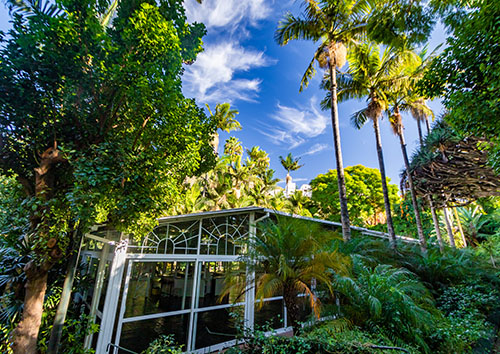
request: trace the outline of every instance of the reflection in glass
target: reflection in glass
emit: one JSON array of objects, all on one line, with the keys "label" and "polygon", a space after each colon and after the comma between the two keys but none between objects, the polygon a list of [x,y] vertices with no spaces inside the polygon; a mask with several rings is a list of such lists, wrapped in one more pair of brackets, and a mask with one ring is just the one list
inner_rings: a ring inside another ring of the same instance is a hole
[{"label": "reflection in glass", "polygon": [[283,300],[279,300],[265,301],[261,308],[259,303],[255,303],[255,311],[254,315],[255,323],[256,328],[261,329],[266,327],[270,327],[270,329],[278,329],[284,327],[284,309]]},{"label": "reflection in glass", "polygon": [[191,300],[194,269],[194,262],[172,262],[136,262],[132,264],[132,268],[126,303],[125,318],[136,316],[189,309],[191,305]]},{"label": "reflection in glass", "polygon": [[95,286],[96,282],[99,259],[92,257],[86,257],[82,262],[81,267],[79,271],[79,283],[78,285],[79,289],[82,293],[83,301],[90,307]]},{"label": "reflection in glass", "polygon": [[244,313],[244,306],[236,306],[236,307],[214,310],[205,311],[195,314],[196,324],[196,332],[195,349],[204,348],[228,341],[233,340],[236,336],[238,327],[242,324],[242,320]]},{"label": "reflection in glass", "polygon": [[[120,346],[129,350],[139,353],[146,349],[150,343],[161,335],[166,335],[173,334],[175,343],[179,345],[183,345],[183,349],[186,350],[189,322],[189,314],[182,314],[184,315],[170,316],[153,319],[124,323],[122,329],[120,340]],[[119,353],[128,353],[124,351],[119,351]]]},{"label": "reflection in glass", "polygon": [[112,262],[111,261],[107,261],[105,265],[103,282],[102,285],[99,302],[98,305],[98,310],[102,312],[103,311],[106,294],[107,292],[110,275],[110,271]]},{"label": "reflection in glass", "polygon": [[[231,304],[244,302],[245,265],[241,262],[201,262],[201,278],[199,288],[199,299],[198,308],[206,307],[224,304]],[[234,286],[231,286],[229,293],[222,296],[225,284],[228,278],[228,274]]]},{"label": "reflection in glass", "polygon": [[311,320],[312,312],[310,305],[309,298],[306,296],[301,296],[298,298],[299,310],[299,322],[306,322]]}]

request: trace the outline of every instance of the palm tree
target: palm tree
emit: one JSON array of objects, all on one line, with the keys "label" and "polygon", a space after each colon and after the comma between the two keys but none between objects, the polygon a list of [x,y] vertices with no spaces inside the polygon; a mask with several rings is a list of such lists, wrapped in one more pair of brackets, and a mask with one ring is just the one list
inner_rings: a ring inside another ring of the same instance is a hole
[{"label": "palm tree", "polygon": [[[207,103],[206,106],[211,116],[215,120],[216,128],[224,131],[229,132],[235,130],[241,130],[241,124],[234,118],[240,111],[230,108],[230,103],[225,103],[221,104],[217,104],[213,113]],[[216,129],[212,139],[212,145],[217,155],[219,143],[219,135]]]},{"label": "palm tree", "polygon": [[423,133],[422,131],[421,122],[425,122],[427,129],[427,135],[430,131],[429,120],[429,116],[435,117],[433,113],[426,103],[425,99],[421,97],[418,97],[407,101],[411,115],[416,120],[417,124],[420,145],[423,145],[424,141]]},{"label": "palm tree", "polygon": [[294,171],[297,170],[303,166],[304,165],[299,165],[299,162],[300,158],[293,158],[292,154],[290,153],[285,157],[287,158],[283,158],[283,156],[279,156],[281,164],[285,169],[287,171],[286,182],[287,186],[292,179],[290,175],[290,171]]},{"label": "palm tree", "polygon": [[253,173],[259,176],[266,172],[269,167],[270,159],[268,155],[265,151],[260,149],[257,145],[251,148],[253,149],[246,149],[248,157],[246,160],[245,164],[251,169]]},{"label": "palm tree", "polygon": [[[404,134],[404,128],[398,102],[394,104],[393,112],[390,118],[391,126],[394,133],[399,137],[400,143],[401,148],[406,171],[409,171],[410,166],[407,152],[405,139]],[[412,204],[414,209],[417,229],[418,236],[420,241],[420,245],[422,252],[426,252],[427,248],[427,243],[426,238],[424,234],[422,225],[420,212],[417,200],[416,193],[413,181],[413,178],[410,173],[406,173],[408,174],[408,181],[410,189]]]},{"label": "palm tree", "polygon": [[301,80],[300,91],[308,85],[309,81],[316,72],[315,65],[316,60],[322,69],[328,70],[330,78],[331,103],[331,114],[338,181],[343,239],[347,241],[351,238],[344,172],[342,157],[340,135],[338,118],[336,69],[341,67],[345,64],[346,48],[354,38],[363,32],[366,26],[365,18],[370,10],[370,0],[345,0],[341,1],[315,0],[306,0],[304,4],[304,13],[299,17],[295,17],[289,12],[280,23],[275,35],[275,40],[281,45],[285,45],[291,40],[311,40],[319,44],[312,59]]},{"label": "palm tree", "polygon": [[[309,299],[309,304],[318,318],[320,313],[320,302],[310,285],[313,278],[318,283],[322,283],[332,292],[332,277],[334,272],[346,276],[350,263],[349,258],[335,251],[333,252],[327,251],[329,245],[335,234],[329,231],[325,231],[319,224],[286,217],[278,217],[276,222],[272,221],[264,222],[249,245],[249,252],[245,263],[255,272],[256,299],[260,299],[260,305],[264,304],[263,299],[282,294],[287,310],[287,317],[295,333],[300,329],[299,319],[301,298],[297,296],[304,293]],[[241,293],[247,288],[245,283],[240,281],[235,283],[236,277],[230,277],[225,289],[224,294],[234,293],[236,287]]]},{"label": "palm tree", "polygon": [[308,217],[312,217],[312,215],[308,208],[309,205],[311,205],[311,199],[303,195],[302,191],[298,190],[291,194],[289,196],[286,202],[288,204],[285,208],[285,210],[293,214],[295,214]]},{"label": "palm tree", "polygon": [[[423,147],[424,145],[424,140],[421,126],[421,122],[425,120],[428,135],[430,133],[429,116],[434,117],[434,115],[432,111],[427,105],[424,98],[418,97],[414,98],[410,97],[404,104],[409,110],[412,116],[417,122],[420,146]],[[438,243],[442,253],[444,249],[444,245],[442,237],[436,210],[433,200],[431,195],[428,195],[427,198],[431,212],[432,217]]]},{"label": "palm tree", "polygon": [[[381,55],[379,47],[371,43],[365,43],[355,46],[348,57],[349,63],[349,70],[339,76],[339,87],[338,98],[340,102],[354,98],[367,98],[368,103],[366,107],[353,114],[351,121],[356,128],[360,129],[368,120],[372,121],[375,135],[376,147],[379,164],[388,231],[392,248],[396,248],[396,237],[393,225],[382,147],[379,123],[382,114],[388,107],[386,92],[394,87],[400,81],[404,79],[399,68],[411,60],[415,61],[418,57],[412,52],[407,50],[401,51],[397,50],[392,47],[387,47]],[[329,94],[323,104],[332,100]],[[328,82],[322,86],[329,86]]]}]

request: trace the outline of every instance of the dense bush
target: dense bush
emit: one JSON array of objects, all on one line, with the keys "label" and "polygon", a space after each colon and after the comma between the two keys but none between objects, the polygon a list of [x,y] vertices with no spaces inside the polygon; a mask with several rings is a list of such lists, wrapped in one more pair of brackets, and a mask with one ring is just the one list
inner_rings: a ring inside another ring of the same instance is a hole
[{"label": "dense bush", "polygon": [[[362,331],[358,328],[345,328],[342,324],[340,330],[337,321],[326,322],[305,332],[298,336],[293,337],[270,335],[263,331],[255,331],[251,335],[247,335],[245,344],[231,348],[225,353],[230,354],[315,354],[338,353],[361,354],[379,354],[381,347],[394,347],[394,350],[384,350],[384,353],[401,353],[401,349],[397,346],[389,339],[381,334],[370,334]],[[418,353],[418,351],[410,346],[404,344],[403,349],[409,353]]]},{"label": "dense bush", "polygon": [[471,349],[480,339],[487,339],[494,334],[494,327],[492,323],[488,321],[488,315],[497,312],[500,305],[500,294],[498,290],[490,286],[473,282],[475,283],[467,283],[447,288],[443,291],[442,295],[437,298],[437,306],[445,315],[449,322],[449,328],[439,328],[436,335],[440,335],[442,331],[450,330],[453,336],[463,345],[464,349]]}]

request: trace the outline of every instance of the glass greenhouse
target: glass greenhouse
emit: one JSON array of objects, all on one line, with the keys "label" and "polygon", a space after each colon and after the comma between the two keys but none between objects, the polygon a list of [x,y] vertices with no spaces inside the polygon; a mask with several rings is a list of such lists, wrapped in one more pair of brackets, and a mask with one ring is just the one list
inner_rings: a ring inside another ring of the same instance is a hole
[{"label": "glass greenhouse", "polygon": [[[156,338],[163,334],[172,335],[176,343],[181,344],[186,352],[208,353],[235,345],[235,337],[238,327],[251,328],[267,324],[278,333],[286,331],[288,326],[286,310],[282,297],[265,298],[263,305],[256,303],[253,282],[254,275],[247,271],[247,289],[242,296],[222,295],[226,272],[243,267],[241,256],[245,251],[247,240],[255,234],[258,223],[267,218],[275,218],[277,214],[286,215],[266,208],[250,207],[160,218],[157,227],[138,243],[114,230],[98,227],[86,235],[81,254],[80,274],[86,285],[86,290],[81,294],[91,320],[100,325],[100,332],[86,337],[85,348],[93,348],[98,353],[140,353]],[[299,217],[306,220],[322,223],[326,228],[340,228],[342,224],[323,220]],[[382,233],[352,227],[362,233],[379,237],[387,237]],[[305,302],[303,314],[305,320],[309,314]]]}]

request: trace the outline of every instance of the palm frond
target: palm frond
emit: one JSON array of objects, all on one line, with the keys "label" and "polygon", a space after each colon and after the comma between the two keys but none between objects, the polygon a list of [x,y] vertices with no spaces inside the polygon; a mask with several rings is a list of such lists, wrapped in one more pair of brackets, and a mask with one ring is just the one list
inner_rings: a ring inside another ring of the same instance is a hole
[{"label": "palm frond", "polygon": [[311,40],[315,41],[321,38],[322,34],[318,27],[318,23],[316,19],[306,19],[298,18],[291,14],[292,13],[287,13],[284,18],[284,19],[279,22],[277,31],[275,33],[275,40],[278,44],[282,46],[287,44],[291,40],[295,40],[299,39],[306,40]]},{"label": "palm frond", "polygon": [[32,16],[38,16],[42,15],[44,16],[55,17],[63,13],[61,9],[57,4],[54,4],[47,0],[4,0],[11,14],[23,14],[29,17]]},{"label": "palm frond", "polygon": [[367,108],[364,108],[360,110],[351,115],[350,119],[351,123],[355,128],[360,129],[362,128],[365,123],[369,120],[369,118],[366,114],[366,112]]}]

